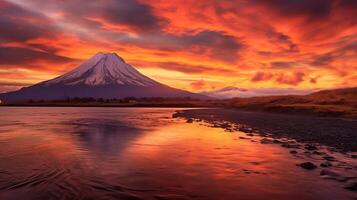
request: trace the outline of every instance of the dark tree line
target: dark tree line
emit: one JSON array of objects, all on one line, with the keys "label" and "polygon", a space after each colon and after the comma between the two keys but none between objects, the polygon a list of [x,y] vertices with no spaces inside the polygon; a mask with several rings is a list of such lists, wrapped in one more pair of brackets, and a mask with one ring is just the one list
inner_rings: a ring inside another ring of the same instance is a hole
[{"label": "dark tree line", "polygon": [[108,99],[102,98],[82,97],[73,97],[71,98],[62,99],[56,100],[42,100],[44,99],[38,100],[34,100],[30,99],[26,102],[29,103],[49,103],[47,102],[56,103],[92,103],[96,102],[101,103],[123,103],[144,102],[175,102],[194,101],[201,101],[201,100],[188,97],[182,97],[178,98],[172,97],[173,98],[166,97],[168,98],[162,97],[146,97],[140,98],[132,97],[128,97],[120,99],[114,98]]}]

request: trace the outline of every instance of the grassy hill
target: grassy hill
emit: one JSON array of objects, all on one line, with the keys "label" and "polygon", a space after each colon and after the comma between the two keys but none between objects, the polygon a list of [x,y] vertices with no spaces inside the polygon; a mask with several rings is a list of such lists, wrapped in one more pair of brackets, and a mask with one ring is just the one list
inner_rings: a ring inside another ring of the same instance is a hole
[{"label": "grassy hill", "polygon": [[289,113],[314,114],[322,116],[331,116],[342,117],[357,118],[357,87],[352,88],[348,88],[331,90],[325,90],[302,96],[295,95],[279,96],[256,97],[248,98],[236,98],[220,102],[221,106],[225,106],[237,108],[241,108],[251,110],[259,110]]}]

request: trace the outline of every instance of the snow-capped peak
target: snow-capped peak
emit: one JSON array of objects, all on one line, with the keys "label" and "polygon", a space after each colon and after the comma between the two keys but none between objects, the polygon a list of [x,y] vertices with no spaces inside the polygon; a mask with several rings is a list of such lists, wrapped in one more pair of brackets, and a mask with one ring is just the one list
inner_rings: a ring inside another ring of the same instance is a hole
[{"label": "snow-capped peak", "polygon": [[228,92],[232,91],[241,92],[246,92],[247,90],[247,89],[235,87],[233,86],[229,86],[222,88],[211,91],[212,92]]},{"label": "snow-capped peak", "polygon": [[245,95],[248,91],[247,89],[235,87],[233,86],[228,86],[226,87],[217,89],[210,91],[204,91],[199,94],[201,94],[215,98],[222,99],[226,99],[238,97],[245,96]]},{"label": "snow-capped peak", "polygon": [[124,59],[119,56],[115,53],[105,53],[99,52],[91,58],[80,65],[76,68],[69,72],[63,75],[51,80],[46,82],[47,85],[59,84],[70,85],[82,84],[91,85],[132,85],[148,87],[149,86],[159,85],[159,83],[147,77],[139,72],[133,67],[125,62]]}]

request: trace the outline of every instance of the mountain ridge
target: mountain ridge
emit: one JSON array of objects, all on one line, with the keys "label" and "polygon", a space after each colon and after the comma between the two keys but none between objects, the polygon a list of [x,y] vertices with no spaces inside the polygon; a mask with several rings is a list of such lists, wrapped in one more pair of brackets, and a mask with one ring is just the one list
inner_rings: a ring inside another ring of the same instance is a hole
[{"label": "mountain ridge", "polygon": [[89,97],[94,98],[107,98],[105,99],[132,97],[186,97],[202,99],[209,98],[204,95],[194,93],[187,91],[174,88],[158,82],[142,74],[133,67],[125,62],[122,58],[115,53],[98,53],[91,58],[72,70],[56,78],[41,82],[28,87],[24,87],[19,90],[0,94],[1,101],[15,101],[38,100],[57,100],[76,97],[83,98]]}]

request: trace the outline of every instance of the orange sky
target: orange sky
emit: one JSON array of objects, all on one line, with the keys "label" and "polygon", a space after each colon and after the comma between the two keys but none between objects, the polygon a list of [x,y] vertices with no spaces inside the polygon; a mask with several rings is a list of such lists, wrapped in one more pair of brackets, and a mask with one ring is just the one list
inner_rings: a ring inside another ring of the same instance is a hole
[{"label": "orange sky", "polygon": [[0,92],[12,90],[55,77],[75,67],[84,60],[99,52],[115,52],[147,76],[174,87],[194,91],[210,90],[226,86],[234,86],[244,88],[292,88],[302,90],[357,86],[357,1],[351,0],[228,0],[207,0],[203,1],[191,0],[107,0],[100,1],[71,0],[0,0]]}]

